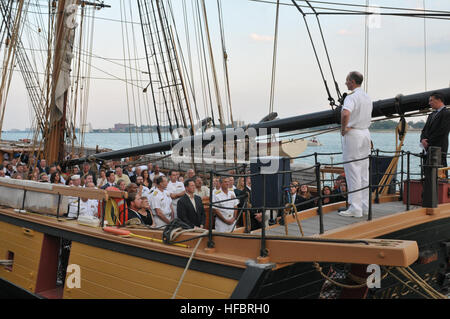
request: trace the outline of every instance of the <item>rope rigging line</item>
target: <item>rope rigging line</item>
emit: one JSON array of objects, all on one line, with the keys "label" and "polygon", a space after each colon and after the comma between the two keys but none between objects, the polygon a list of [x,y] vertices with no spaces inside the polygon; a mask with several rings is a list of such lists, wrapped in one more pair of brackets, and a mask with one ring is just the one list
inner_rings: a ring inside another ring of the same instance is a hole
[{"label": "rope rigging line", "polygon": [[[427,40],[427,36],[426,19],[424,15],[423,24],[423,30],[424,36],[423,34],[424,40],[424,77],[425,87],[425,91],[427,91],[427,86],[428,88],[427,81]],[[425,0],[423,0],[423,9],[425,13]]]},{"label": "rope rigging line", "polygon": [[280,1],[281,0],[277,0],[276,12],[275,23],[274,39],[273,52],[272,68],[271,87],[269,105],[269,114],[273,112],[274,100],[275,80],[277,56],[278,38],[279,17]]},{"label": "rope rigging line", "polygon": [[[126,83],[125,87],[126,95],[127,109],[128,123],[131,123],[130,108],[128,86]],[[121,18],[123,18],[124,11],[123,6],[123,0],[121,0],[120,3],[120,10]],[[132,148],[133,144],[130,127],[128,127],[130,144]],[[123,56],[126,57],[125,43],[122,41]],[[124,25],[122,22],[121,27],[122,35],[122,39],[124,39],[124,32],[128,33],[124,30]],[[127,71],[125,67],[124,72],[126,82],[127,84]],[[126,64],[125,60],[123,64]]]},{"label": "rope rigging line", "polygon": [[[450,20],[450,11],[429,11],[429,13],[423,14],[423,11],[424,10],[420,10],[422,13],[377,13],[375,14],[386,16],[394,16],[405,17],[433,19],[444,20]],[[315,9],[329,10],[331,11],[323,11],[317,13],[323,15],[371,15],[375,13],[371,12],[345,9],[329,7],[320,7],[316,6]],[[369,7],[372,8],[376,8],[397,10],[414,11],[418,11],[414,9],[403,8],[405,9],[396,8],[384,7]],[[247,0],[254,2],[276,5],[276,2],[267,0]],[[342,3],[327,3],[329,4],[345,6],[358,6],[358,5],[353,5]],[[292,6],[294,4],[287,3],[281,3],[281,5]],[[308,8],[308,6],[303,5],[299,5],[299,7]],[[316,13],[305,13],[305,15],[310,15]],[[365,5],[359,5],[361,7],[363,7],[367,9]],[[309,1],[311,2],[324,3],[316,1]],[[297,0],[300,1],[307,1],[305,0]],[[436,13],[430,13],[432,12],[438,12]]]},{"label": "rope rigging line", "polygon": [[[153,102],[155,117],[156,117],[157,129],[158,138],[159,142],[162,142],[162,138],[160,126],[160,120],[158,114],[154,88],[153,89],[153,85],[154,79],[153,81],[151,70],[149,58],[149,49],[145,35],[145,31],[144,26],[146,21],[145,18],[146,17],[141,6],[141,2],[137,1],[138,8],[140,20],[141,20],[141,27],[143,39],[145,53],[146,57],[146,61],[149,78],[149,85],[151,88],[152,102]],[[146,93],[148,89],[144,89],[143,92]],[[146,96],[147,100],[148,102],[148,96]]]},{"label": "rope rigging line", "polygon": [[219,87],[218,82],[212,46],[208,22],[206,6],[205,0],[200,0],[203,12],[203,16],[206,38],[207,36],[207,42],[209,51],[209,55],[215,91],[216,101],[219,114],[219,120],[221,129],[224,129],[226,124],[223,113]]},{"label": "rope rigging line", "polygon": [[[197,48],[200,53],[198,56],[199,61],[200,69],[203,73],[202,82],[202,86],[205,98],[205,101],[209,101],[210,113],[212,120],[213,126],[217,125],[216,124],[213,106],[211,90],[209,71],[206,55],[206,50],[204,40],[203,26],[201,16],[199,0],[195,0],[195,9],[193,5],[192,7],[194,20],[196,24]],[[206,102],[205,103],[205,107],[207,111],[207,109]],[[208,111],[204,113],[208,115]]]},{"label": "rope rigging line", "polygon": [[291,0],[294,5],[297,9],[302,15],[309,37],[314,53],[320,72],[326,91],[331,108],[334,110],[335,101],[333,97],[331,95],[322,69],[315,45],[314,46],[314,41],[311,34],[308,23],[306,19],[306,15],[304,12],[296,2],[296,0]]},{"label": "rope rigging line", "polygon": [[228,67],[228,53],[226,49],[225,39],[225,35],[223,19],[223,13],[221,0],[217,0],[218,14],[220,30],[221,39],[223,56],[224,79],[226,93],[226,99],[228,107],[228,111],[231,125],[234,129],[234,123],[232,110],[231,95],[229,76]]},{"label": "rope rigging line", "polygon": [[336,80],[333,69],[332,65],[328,51],[326,43],[321,25],[319,18],[319,14],[318,13],[308,0],[304,0],[315,14],[323,44],[328,62],[331,74],[334,82],[337,95],[339,102],[342,98],[342,96],[340,92],[338,83]]},{"label": "rope rigging line", "polygon": [[[174,13],[171,1],[169,0],[168,3],[171,16],[172,20],[173,27],[175,30],[175,34],[177,41],[180,53],[181,61],[183,68],[185,72],[189,88],[190,88],[195,110],[195,114],[198,122],[200,118],[198,111],[194,85],[192,83],[194,78],[193,74],[192,63],[192,59],[190,50],[189,29],[187,22],[187,14],[185,2],[183,2],[183,13],[185,25],[186,42],[188,47],[189,60],[190,66],[190,71],[191,76],[189,76],[189,72],[186,63],[183,52],[181,49],[181,44],[178,31]],[[183,83],[183,90],[186,101],[186,107],[189,113],[190,119],[193,125],[192,112],[190,106],[189,95]],[[178,69],[180,77],[184,84],[182,69],[178,64]],[[177,52],[176,48],[174,48],[176,54]],[[175,41],[173,46],[175,47]],[[172,39],[174,38],[172,35]],[[177,61],[179,60],[177,57]]]},{"label": "rope rigging line", "polygon": [[[368,78],[369,68],[369,35],[370,35],[368,22],[369,24],[369,16],[367,15],[365,16],[364,37],[365,42],[364,47],[364,90],[367,94],[368,92],[368,84],[369,76]],[[368,9],[369,7],[370,0],[366,0],[366,5]]]}]

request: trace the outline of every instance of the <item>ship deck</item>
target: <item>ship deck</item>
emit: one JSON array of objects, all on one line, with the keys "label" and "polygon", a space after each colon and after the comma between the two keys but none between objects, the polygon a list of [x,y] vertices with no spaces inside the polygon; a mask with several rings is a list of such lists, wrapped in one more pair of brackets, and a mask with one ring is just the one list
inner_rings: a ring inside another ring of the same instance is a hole
[{"label": "ship deck", "polygon": [[[334,230],[354,224],[367,222],[369,216],[365,215],[361,218],[345,217],[338,215],[338,205],[330,205],[331,210],[323,214],[323,227],[325,232],[322,236]],[[372,205],[372,220],[374,220],[406,211],[407,207],[400,201],[390,201]],[[319,215],[315,214],[314,216],[302,216],[305,212],[299,212],[299,218],[304,236],[320,236],[320,226]],[[286,232],[286,226],[278,224],[267,228],[266,231],[266,235],[279,236],[302,236],[297,223],[295,219],[292,221],[287,223],[287,235]],[[410,205],[410,211],[419,208],[419,206]]]}]

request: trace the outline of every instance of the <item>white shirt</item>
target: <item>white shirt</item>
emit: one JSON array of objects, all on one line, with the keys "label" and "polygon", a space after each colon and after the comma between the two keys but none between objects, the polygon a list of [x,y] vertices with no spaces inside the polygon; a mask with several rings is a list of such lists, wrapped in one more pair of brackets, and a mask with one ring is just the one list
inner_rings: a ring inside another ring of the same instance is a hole
[{"label": "white shirt", "polygon": [[155,227],[159,227],[167,224],[157,216],[156,211],[157,208],[160,209],[167,219],[171,220],[171,214],[172,212],[171,208],[172,200],[169,194],[166,190],[162,191],[159,189],[155,189],[152,194],[150,204],[150,206],[154,215]]},{"label": "white shirt", "polygon": [[[185,189],[184,184],[181,182],[177,181],[173,183],[170,181],[169,180],[166,190],[169,194],[169,195],[182,193]],[[177,204],[180,198],[180,197],[176,199],[172,199],[172,203],[175,214],[176,215],[177,208]]]},{"label": "white shirt", "polygon": [[149,188],[143,185],[142,188],[142,192],[141,196],[146,197],[148,200],[150,204],[151,197],[151,193],[152,193]]},{"label": "white shirt", "polygon": [[363,88],[358,87],[350,94],[345,98],[344,104],[342,109],[347,109],[350,113],[349,123],[348,121],[347,127],[351,127],[357,129],[368,129],[371,124],[371,117],[373,106],[373,104],[370,98],[362,89]]},{"label": "white shirt", "polygon": [[[97,212],[98,208],[98,200],[90,199],[88,199],[85,203],[84,201],[80,199],[80,211],[79,216],[95,216]],[[70,202],[68,217],[73,218],[77,217],[78,207],[78,198],[76,198],[76,199]]]},{"label": "white shirt", "polygon": [[200,192],[196,187],[194,193],[194,194],[201,197],[201,198],[205,197],[209,197],[210,195],[210,191],[208,187],[203,185],[202,184]]},{"label": "white shirt", "polygon": [[291,203],[294,204],[295,204],[296,195],[298,194],[295,193],[293,194],[291,194]]},{"label": "white shirt", "polygon": [[190,196],[188,195],[190,194],[187,194],[195,210],[197,211],[197,209],[195,201],[195,193],[192,197]]},{"label": "white shirt", "polygon": [[[234,214],[234,209],[227,209],[229,208],[233,208],[239,204],[239,202],[234,192],[229,190],[226,195],[222,190],[218,190],[213,192],[213,197],[212,202],[214,203],[216,202],[234,198],[234,200],[230,200],[216,204],[220,206],[225,208],[213,207],[213,208],[218,210],[224,218],[228,220],[232,218]],[[217,216],[215,219],[215,229],[220,232],[231,232],[235,223],[230,225],[226,224],[221,220]]]}]

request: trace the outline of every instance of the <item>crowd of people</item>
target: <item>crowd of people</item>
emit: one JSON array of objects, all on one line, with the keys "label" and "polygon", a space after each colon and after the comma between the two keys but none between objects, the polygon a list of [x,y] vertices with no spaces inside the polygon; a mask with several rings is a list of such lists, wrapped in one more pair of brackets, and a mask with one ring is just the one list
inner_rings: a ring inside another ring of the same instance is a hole
[{"label": "crowd of people", "polygon": [[[39,160],[34,167],[20,161],[20,157],[14,157],[9,161],[5,159],[0,167],[0,177],[33,180],[39,182],[66,185],[76,187],[93,188],[124,191],[128,193],[127,206],[126,223],[147,225],[153,227],[161,227],[178,218],[191,227],[204,227],[206,223],[203,199],[212,197],[214,217],[213,223],[216,230],[230,233],[235,227],[241,227],[248,223],[248,228],[252,230],[261,228],[262,212],[244,209],[250,206],[251,188],[251,177],[240,177],[235,180],[233,176],[221,176],[214,177],[212,182],[213,190],[205,185],[205,180],[191,169],[183,173],[175,170],[168,171],[167,176],[161,171],[159,165],[151,163],[143,165],[132,165],[126,161],[122,162],[108,161],[101,165],[86,162],[80,166],[74,166],[63,171],[59,165],[48,165],[45,159]],[[312,196],[308,185],[293,181],[289,190],[286,194],[286,203],[295,204],[298,212],[317,206],[317,200],[311,200]],[[98,216],[98,201],[85,198],[79,199],[75,197],[69,208],[68,217],[73,218],[80,216]],[[346,185],[344,177],[338,176],[333,189],[327,186],[323,187],[322,192],[323,196],[322,203],[326,204],[345,200]],[[235,171],[229,171],[227,175],[233,175]]]},{"label": "crowd of people", "polygon": [[[294,180],[290,185],[289,189],[286,193],[285,200],[285,204],[291,204],[295,205],[297,211],[301,211],[309,209],[318,206],[318,202],[319,200],[317,196],[312,196],[310,188],[307,184],[301,184],[297,181]],[[339,175],[334,182],[333,187],[327,186],[323,186],[321,191],[322,195],[321,201],[322,205],[326,205],[347,200],[347,186],[345,178],[343,175]]]}]

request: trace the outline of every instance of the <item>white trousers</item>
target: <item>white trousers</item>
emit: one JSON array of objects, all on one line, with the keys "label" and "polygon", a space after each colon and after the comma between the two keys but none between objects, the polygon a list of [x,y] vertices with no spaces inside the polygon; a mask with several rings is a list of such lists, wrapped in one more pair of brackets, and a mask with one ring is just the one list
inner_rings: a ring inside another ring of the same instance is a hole
[{"label": "white trousers", "polygon": [[[346,135],[342,137],[343,161],[345,162],[359,159],[367,157],[370,155],[370,143],[371,139],[369,130],[351,129]],[[349,192],[360,189],[369,185],[369,159],[362,160],[344,164],[344,169],[346,177],[347,188]],[[368,212],[369,190],[367,187],[366,189],[354,193],[348,194],[349,209],[357,213]]]}]

